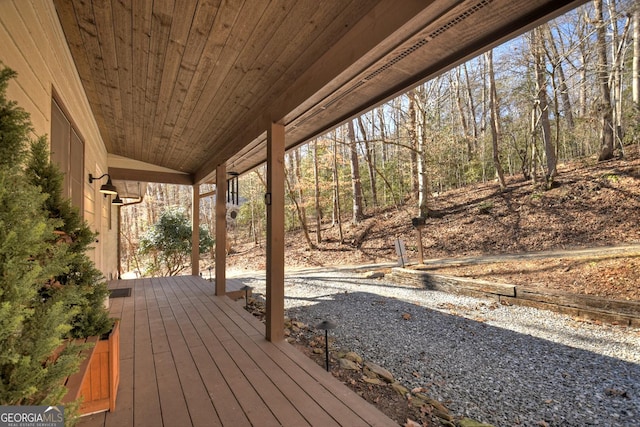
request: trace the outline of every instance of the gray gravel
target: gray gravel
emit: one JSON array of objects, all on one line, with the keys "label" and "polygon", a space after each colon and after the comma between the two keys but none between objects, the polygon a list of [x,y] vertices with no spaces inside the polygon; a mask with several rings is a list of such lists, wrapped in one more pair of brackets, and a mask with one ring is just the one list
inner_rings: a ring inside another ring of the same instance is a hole
[{"label": "gray gravel", "polygon": [[[441,401],[455,414],[498,426],[640,426],[640,329],[578,322],[570,317],[543,310],[516,306],[502,306],[491,300],[466,297],[396,285],[388,279],[367,279],[358,271],[322,269],[286,273],[285,305],[288,316],[312,325],[326,319],[336,322],[339,327],[331,332],[337,347],[350,349],[391,371],[408,388],[421,387],[428,389],[432,397]],[[255,293],[265,295],[264,277],[244,277]]]}]

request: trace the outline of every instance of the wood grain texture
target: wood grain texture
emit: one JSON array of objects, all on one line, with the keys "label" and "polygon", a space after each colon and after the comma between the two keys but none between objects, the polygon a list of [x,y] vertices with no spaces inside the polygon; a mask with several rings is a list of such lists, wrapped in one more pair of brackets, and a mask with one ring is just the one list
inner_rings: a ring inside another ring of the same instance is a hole
[{"label": "wood grain texture", "polygon": [[[245,426],[298,426],[309,425],[338,426],[393,426],[397,425],[293,347],[282,341],[278,345],[264,339],[264,325],[243,309],[244,301],[236,302],[225,296],[216,296],[212,283],[195,276],[113,281],[109,287],[132,287],[132,297],[115,299],[110,314],[121,317],[122,375],[116,411],[82,418],[78,426],[99,426],[116,425],[115,420],[134,420],[127,425],[182,426],[209,426],[222,425]],[[133,342],[125,336],[135,334]],[[125,348],[133,345],[133,354]],[[135,321],[135,328],[125,322]]]},{"label": "wood grain texture", "polygon": [[373,106],[540,22],[587,1],[583,0],[408,0],[401,2],[386,0],[267,1],[176,0],[116,2],[53,0],[61,23],[108,152],[195,175],[197,181],[214,180],[213,169],[226,161],[237,172],[244,172],[266,160],[266,129],[272,121],[287,124],[286,149],[327,131],[357,113]]}]

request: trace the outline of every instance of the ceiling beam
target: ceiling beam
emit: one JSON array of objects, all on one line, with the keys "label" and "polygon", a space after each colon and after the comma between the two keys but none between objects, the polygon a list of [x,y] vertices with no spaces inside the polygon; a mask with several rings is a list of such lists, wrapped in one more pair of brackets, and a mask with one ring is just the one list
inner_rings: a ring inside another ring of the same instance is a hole
[{"label": "ceiling beam", "polygon": [[185,185],[194,185],[194,178],[192,174],[175,173],[155,171],[142,170],[119,168],[109,167],[108,172],[112,180],[136,181],[158,183]]}]

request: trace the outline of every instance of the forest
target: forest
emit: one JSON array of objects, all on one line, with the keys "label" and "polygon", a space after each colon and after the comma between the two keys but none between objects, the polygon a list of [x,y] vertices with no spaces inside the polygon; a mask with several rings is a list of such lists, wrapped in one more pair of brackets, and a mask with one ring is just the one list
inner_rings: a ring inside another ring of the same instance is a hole
[{"label": "forest", "polygon": [[[640,5],[635,0],[594,0],[587,4],[466,62],[359,116],[333,130],[286,153],[286,231],[301,231],[309,250],[322,250],[323,230],[336,230],[340,244],[345,243],[343,226],[357,224],[370,216],[396,209],[410,210],[413,217],[427,218],[433,215],[432,202],[443,192],[479,183],[490,183],[503,192],[509,189],[509,177],[518,177],[530,183],[531,192],[554,189],[559,164],[584,159],[601,162],[624,157],[629,150],[638,148],[640,128]],[[182,212],[186,221],[191,212],[192,187],[149,183],[142,203],[128,203],[120,208],[122,270],[147,274],[156,255],[139,249],[167,209]],[[228,252],[232,253],[237,242],[249,242],[262,247],[265,237],[266,212],[264,204],[265,170],[261,167],[239,177],[239,203],[228,207]],[[210,236],[215,236],[215,196],[201,198],[200,222]],[[180,274],[184,268],[156,269],[152,274]],[[215,187],[202,184],[200,193],[210,192]],[[205,265],[210,265],[212,252],[203,256]]]}]

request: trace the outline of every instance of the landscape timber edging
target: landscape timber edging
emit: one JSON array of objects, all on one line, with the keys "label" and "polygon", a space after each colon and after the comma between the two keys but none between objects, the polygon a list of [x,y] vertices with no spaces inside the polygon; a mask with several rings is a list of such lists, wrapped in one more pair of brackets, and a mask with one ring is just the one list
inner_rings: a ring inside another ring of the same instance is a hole
[{"label": "landscape timber edging", "polygon": [[391,279],[396,283],[425,289],[441,291],[470,296],[489,298],[501,302],[526,306],[549,310],[591,321],[597,321],[640,328],[640,302],[613,300],[591,296],[564,293],[508,284],[504,284],[480,280],[433,274],[425,271],[407,268],[396,267],[392,269]]}]

